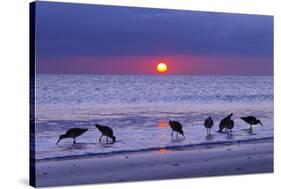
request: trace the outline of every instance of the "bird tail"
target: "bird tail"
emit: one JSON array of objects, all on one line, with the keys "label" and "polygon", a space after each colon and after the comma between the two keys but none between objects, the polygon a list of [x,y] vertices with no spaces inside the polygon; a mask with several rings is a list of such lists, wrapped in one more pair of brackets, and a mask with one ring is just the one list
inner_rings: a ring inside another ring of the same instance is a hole
[{"label": "bird tail", "polygon": [[228,119],[230,119],[232,117],[233,113],[232,113],[228,115],[227,118]]},{"label": "bird tail", "polygon": [[101,125],[97,124],[95,125],[97,129],[98,127],[98,129],[101,128]]},{"label": "bird tail", "polygon": [[246,117],[240,117],[241,119],[245,121]]}]

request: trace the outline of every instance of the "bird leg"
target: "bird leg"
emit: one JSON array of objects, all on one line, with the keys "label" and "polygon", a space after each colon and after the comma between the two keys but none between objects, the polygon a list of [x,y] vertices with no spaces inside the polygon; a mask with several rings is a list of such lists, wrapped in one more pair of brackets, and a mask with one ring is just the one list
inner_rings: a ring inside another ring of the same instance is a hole
[{"label": "bird leg", "polygon": [[176,137],[177,139],[178,141],[178,131]]},{"label": "bird leg", "polygon": [[76,141],[74,137],[73,144],[76,144]]},{"label": "bird leg", "polygon": [[106,141],[108,144],[108,137],[106,137]]},{"label": "bird leg", "polygon": [[171,133],[171,137],[173,140],[173,130]]},{"label": "bird leg", "polygon": [[101,140],[103,136],[102,134],[101,137],[99,139],[99,143],[101,143]]}]

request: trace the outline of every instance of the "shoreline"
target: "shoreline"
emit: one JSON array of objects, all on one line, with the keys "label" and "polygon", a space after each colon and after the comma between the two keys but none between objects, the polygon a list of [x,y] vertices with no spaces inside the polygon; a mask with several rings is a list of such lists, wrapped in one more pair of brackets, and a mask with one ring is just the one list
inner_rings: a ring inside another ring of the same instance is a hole
[{"label": "shoreline", "polygon": [[217,176],[243,174],[264,173],[268,173],[273,172],[273,144],[274,138],[247,142],[240,142],[224,144],[216,144],[204,145],[173,150],[165,149],[161,150],[134,152],[100,156],[96,157],[92,156],[69,159],[36,161],[36,174],[37,186],[51,186],[62,185],[106,183],[151,180],[183,178],[211,176]]},{"label": "shoreline", "polygon": [[193,144],[182,145],[178,145],[162,147],[153,147],[144,149],[132,150],[123,150],[110,152],[100,153],[92,153],[84,155],[74,155],[70,156],[54,157],[38,159],[35,159],[36,162],[54,161],[67,160],[79,159],[92,158],[96,158],[110,156],[126,154],[137,153],[147,153],[160,150],[167,150],[176,151],[189,150],[209,147],[210,146],[220,147],[221,146],[238,144],[249,143],[247,144],[254,143],[261,143],[269,141],[274,141],[274,137],[263,137],[265,138],[253,139],[242,140],[230,141],[221,141],[205,143]]}]

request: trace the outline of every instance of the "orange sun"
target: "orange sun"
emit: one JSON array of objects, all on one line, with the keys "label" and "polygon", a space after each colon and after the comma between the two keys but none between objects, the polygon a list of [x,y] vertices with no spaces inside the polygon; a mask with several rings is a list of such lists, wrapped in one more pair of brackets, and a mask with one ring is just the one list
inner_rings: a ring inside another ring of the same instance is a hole
[{"label": "orange sun", "polygon": [[157,66],[157,71],[161,73],[163,73],[167,71],[168,69],[167,65],[164,63],[159,63]]}]

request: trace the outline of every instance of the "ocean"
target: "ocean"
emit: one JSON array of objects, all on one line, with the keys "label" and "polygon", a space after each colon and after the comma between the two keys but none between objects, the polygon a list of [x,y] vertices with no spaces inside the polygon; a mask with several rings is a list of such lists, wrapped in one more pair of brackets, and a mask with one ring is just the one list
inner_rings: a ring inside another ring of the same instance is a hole
[{"label": "ocean", "polygon": [[[36,160],[63,158],[69,158],[77,156],[92,156],[133,151],[172,149],[176,147],[184,147],[217,143],[224,143],[273,138],[273,76],[182,76],[160,75],[65,75],[37,74],[35,87],[36,93],[35,107],[36,111],[35,119],[36,123],[35,130],[35,156]],[[98,140],[101,135],[94,125],[98,124],[110,126],[113,130],[117,140],[115,144],[99,144]],[[219,121],[232,112],[235,124],[232,137],[225,134],[217,133]],[[69,129],[75,127],[90,129],[77,139],[77,144],[73,145],[71,139],[65,139],[56,145],[59,136]],[[185,136],[185,140],[171,140],[171,130],[168,124],[168,120],[176,120],[182,123]],[[250,127],[239,117],[250,115],[258,117],[264,126],[256,126],[253,133],[249,133],[244,130]],[[204,121],[210,115],[214,121],[214,125],[211,131],[211,136],[206,136],[206,130],[203,125]]]}]

